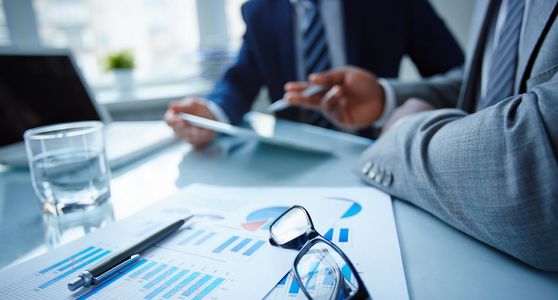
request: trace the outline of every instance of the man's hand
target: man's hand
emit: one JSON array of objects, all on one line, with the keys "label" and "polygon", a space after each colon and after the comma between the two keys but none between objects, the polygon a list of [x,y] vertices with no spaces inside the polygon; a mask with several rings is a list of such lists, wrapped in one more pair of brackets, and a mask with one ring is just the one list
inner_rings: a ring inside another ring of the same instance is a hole
[{"label": "man's hand", "polygon": [[409,98],[406,102],[395,110],[391,115],[384,125],[382,129],[382,135],[386,132],[398,122],[401,119],[409,115],[415,114],[420,112],[433,110],[436,108],[431,104],[424,100],[417,98]]},{"label": "man's hand", "polygon": [[[348,129],[355,129],[368,126],[380,118],[383,112],[385,103],[385,98],[384,91],[374,75],[356,67],[346,67],[311,75],[309,83],[293,82],[287,83],[285,87],[285,98],[292,104],[314,109],[320,110],[328,117],[342,126]],[[327,93],[319,95],[307,97],[302,96],[301,92],[311,84],[317,84],[325,86],[330,90]]]},{"label": "man's hand", "polygon": [[190,143],[197,148],[203,147],[213,140],[215,133],[209,130],[193,126],[189,124],[184,120],[177,117],[176,115],[180,113],[186,113],[214,120],[216,119],[202,99],[196,98],[187,98],[177,102],[170,103],[167,111],[165,114],[164,118],[167,124],[172,127],[176,136]]}]

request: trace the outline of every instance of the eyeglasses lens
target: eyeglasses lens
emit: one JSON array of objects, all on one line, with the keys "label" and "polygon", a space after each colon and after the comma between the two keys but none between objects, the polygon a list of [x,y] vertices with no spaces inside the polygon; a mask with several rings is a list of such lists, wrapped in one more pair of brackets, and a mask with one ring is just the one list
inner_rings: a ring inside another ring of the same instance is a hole
[{"label": "eyeglasses lens", "polygon": [[271,228],[271,233],[272,237],[278,245],[282,245],[287,243],[302,235],[308,231],[312,226],[311,222],[305,210],[298,207],[293,207],[288,211],[279,219],[275,222]]},{"label": "eyeglasses lens", "polygon": [[327,244],[323,242],[318,242],[309,249],[301,258],[296,266],[296,271],[301,281],[302,286],[309,292],[313,299],[346,299],[357,293],[358,285],[354,275],[344,259],[337,251]]}]

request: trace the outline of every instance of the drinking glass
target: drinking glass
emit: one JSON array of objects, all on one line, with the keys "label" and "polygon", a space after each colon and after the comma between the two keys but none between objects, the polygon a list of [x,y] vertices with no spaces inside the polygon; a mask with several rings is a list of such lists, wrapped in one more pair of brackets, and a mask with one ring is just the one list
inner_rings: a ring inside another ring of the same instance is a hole
[{"label": "drinking glass", "polygon": [[106,159],[103,129],[103,123],[96,121],[85,121],[45,126],[27,130],[24,135],[33,186],[36,193],[41,201],[45,212],[56,215],[93,208],[110,198],[110,170]]}]

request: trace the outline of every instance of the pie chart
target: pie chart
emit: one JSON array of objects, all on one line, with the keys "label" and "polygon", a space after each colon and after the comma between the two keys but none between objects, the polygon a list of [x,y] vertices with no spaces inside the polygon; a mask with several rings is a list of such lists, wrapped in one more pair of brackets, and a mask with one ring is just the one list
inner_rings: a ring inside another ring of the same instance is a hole
[{"label": "pie chart", "polygon": [[257,210],[249,214],[246,218],[246,222],[240,224],[243,228],[249,231],[254,232],[258,230],[268,230],[272,222],[290,207],[278,206],[273,207],[268,207]]}]

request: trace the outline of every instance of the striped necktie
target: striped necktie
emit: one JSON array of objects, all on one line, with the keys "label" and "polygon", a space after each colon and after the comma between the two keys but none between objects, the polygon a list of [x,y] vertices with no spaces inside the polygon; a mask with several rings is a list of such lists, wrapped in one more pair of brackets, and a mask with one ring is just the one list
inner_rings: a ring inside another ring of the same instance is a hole
[{"label": "striped necktie", "polygon": [[324,24],[322,19],[318,0],[303,0],[303,5],[305,9],[306,19],[301,28],[303,36],[303,47],[302,47],[304,58],[304,71],[307,76],[313,73],[321,72],[330,69],[331,66],[330,57],[326,35]]},{"label": "striped necktie", "polygon": [[[300,28],[302,32],[303,70],[306,77],[313,73],[322,72],[331,69],[331,62],[325,28],[321,15],[320,10],[319,0],[301,0],[304,8],[306,19]],[[300,117],[301,121],[319,126],[331,127],[326,119],[318,112],[314,111],[302,110]]]},{"label": "striped necktie", "polygon": [[478,103],[477,111],[490,106],[504,99],[513,95],[514,80],[517,67],[519,40],[525,5],[525,0],[504,0],[504,5],[507,5],[507,13],[500,35],[497,39],[498,43],[492,55],[492,60],[488,75],[486,88],[487,88],[486,96]]}]

